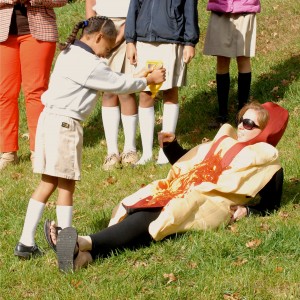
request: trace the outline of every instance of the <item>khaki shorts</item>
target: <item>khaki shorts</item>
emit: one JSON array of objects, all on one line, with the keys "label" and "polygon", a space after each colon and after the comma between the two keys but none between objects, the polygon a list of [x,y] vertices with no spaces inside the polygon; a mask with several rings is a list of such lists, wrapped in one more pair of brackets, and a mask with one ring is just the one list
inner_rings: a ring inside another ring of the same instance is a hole
[{"label": "khaki shorts", "polygon": [[[111,69],[115,72],[128,73],[132,73],[134,69],[134,66],[129,63],[131,62],[127,59],[126,54],[126,44],[125,40],[124,40],[115,51],[113,51],[107,59],[107,62]],[[118,32],[120,27],[120,26],[124,24],[126,20],[126,18],[111,18],[114,23],[117,30]]]},{"label": "khaki shorts", "polygon": [[212,12],[210,18],[205,39],[204,49],[203,53],[206,55],[222,56],[226,57],[235,58],[239,56],[251,57],[255,56],[256,40],[256,14],[224,14],[220,15]]},{"label": "khaki shorts", "polygon": [[[162,61],[165,69],[166,67],[166,80],[161,87],[160,90],[165,90],[186,85],[186,74],[187,68],[186,63],[183,62],[183,50],[184,46],[179,44],[159,43],[149,43],[137,42],[136,47],[137,51],[138,63],[134,71],[136,73],[146,66],[146,61]],[[144,91],[149,91],[148,86]]]},{"label": "khaki shorts", "polygon": [[44,110],[41,114],[39,118],[36,136],[34,167],[34,172],[37,173],[74,180],[80,180],[80,173],[82,153],[83,137],[83,130],[79,121],[65,116],[61,116]]}]

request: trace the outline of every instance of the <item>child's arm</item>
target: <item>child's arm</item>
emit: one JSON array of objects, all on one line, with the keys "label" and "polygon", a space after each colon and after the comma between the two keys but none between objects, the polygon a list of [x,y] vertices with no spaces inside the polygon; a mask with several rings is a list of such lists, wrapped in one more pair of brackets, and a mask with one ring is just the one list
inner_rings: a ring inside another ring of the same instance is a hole
[{"label": "child's arm", "polygon": [[147,85],[152,84],[157,84],[161,83],[165,81],[166,73],[166,69],[161,67],[160,68],[152,69],[153,70],[146,68],[142,69],[141,71],[135,74],[134,75],[133,77],[137,78],[146,77],[147,81]]}]

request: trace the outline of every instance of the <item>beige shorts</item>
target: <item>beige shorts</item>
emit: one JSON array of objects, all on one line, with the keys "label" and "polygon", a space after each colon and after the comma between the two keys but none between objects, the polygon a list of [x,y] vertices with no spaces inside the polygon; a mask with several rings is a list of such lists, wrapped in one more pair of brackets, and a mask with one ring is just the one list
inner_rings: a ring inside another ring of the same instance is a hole
[{"label": "beige shorts", "polygon": [[41,114],[39,118],[36,136],[34,167],[34,172],[42,174],[74,180],[80,180],[80,173],[82,153],[83,137],[83,130],[79,121],[65,116],[61,116],[44,110]]},{"label": "beige shorts", "polygon": [[[107,59],[107,62],[111,69],[115,72],[128,73],[132,73],[134,69],[134,66],[129,63],[131,62],[127,59],[126,54],[126,44],[125,39],[119,46],[118,48],[113,51]],[[111,18],[114,23],[117,30],[118,32],[120,27],[121,26],[125,23],[126,19],[127,18]]]},{"label": "beige shorts", "polygon": [[[186,85],[186,75],[187,67],[183,60],[183,50],[184,46],[179,44],[153,43],[149,43],[137,42],[136,46],[137,52],[138,63],[134,71],[136,73],[143,68],[146,67],[146,62],[150,60],[151,61],[156,61],[158,60],[163,62],[163,65],[166,70],[166,80],[161,87],[160,90],[165,90]],[[144,90],[149,92],[149,87]]]},{"label": "beige shorts", "polygon": [[256,14],[225,14],[219,15],[212,12],[210,18],[205,39],[204,49],[203,54],[208,55],[221,56],[235,58],[239,56],[251,57],[255,56],[256,40]]}]

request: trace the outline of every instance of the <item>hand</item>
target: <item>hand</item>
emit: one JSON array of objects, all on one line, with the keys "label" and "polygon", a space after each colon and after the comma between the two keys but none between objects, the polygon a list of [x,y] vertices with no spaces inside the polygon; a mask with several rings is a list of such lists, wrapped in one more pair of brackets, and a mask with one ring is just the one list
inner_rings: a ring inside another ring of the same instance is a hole
[{"label": "hand", "polygon": [[159,84],[165,81],[166,77],[166,69],[162,67],[158,68],[157,65],[155,68],[151,70],[150,68],[149,72],[150,72],[146,78],[147,78],[147,84]]},{"label": "hand", "polygon": [[158,133],[158,139],[160,147],[163,148],[163,143],[168,142],[173,142],[175,139],[175,134],[171,132],[164,132],[162,131]]},{"label": "hand", "polygon": [[188,64],[192,59],[195,55],[195,48],[191,46],[184,46],[183,55],[183,61]]},{"label": "hand", "polygon": [[126,53],[127,57],[130,61],[131,66],[132,65],[136,65],[137,63],[137,53],[136,48],[134,43],[127,43],[126,46]]},{"label": "hand", "polygon": [[232,223],[239,220],[244,217],[247,216],[247,208],[245,206],[241,206],[237,205],[238,206],[231,206],[231,210],[233,214],[232,214],[231,218],[230,223]]}]

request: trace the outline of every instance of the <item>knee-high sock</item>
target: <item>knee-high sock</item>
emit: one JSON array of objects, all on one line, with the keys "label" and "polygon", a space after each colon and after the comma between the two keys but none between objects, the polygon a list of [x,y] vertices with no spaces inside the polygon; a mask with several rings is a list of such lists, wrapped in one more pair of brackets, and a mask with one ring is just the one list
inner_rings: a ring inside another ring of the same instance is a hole
[{"label": "knee-high sock", "polygon": [[238,110],[239,110],[248,102],[249,98],[251,83],[251,72],[247,73],[239,73],[238,76]]},{"label": "knee-high sock", "polygon": [[219,108],[219,116],[225,118],[223,119],[227,119],[228,113],[228,103],[230,84],[230,75],[231,74],[228,73],[224,74],[216,74],[217,91],[217,95]]},{"label": "knee-high sock", "polygon": [[71,227],[72,225],[72,220],[73,206],[69,206],[57,205],[56,207],[57,225],[57,226],[62,228],[63,229],[67,227]]},{"label": "knee-high sock", "polygon": [[136,151],[136,131],[138,116],[137,114],[131,115],[125,115],[121,114],[121,116],[123,127],[124,134],[125,140],[124,145],[123,152],[134,151]]},{"label": "knee-high sock", "polygon": [[153,138],[154,132],[155,117],[154,112],[154,107],[145,108],[139,107],[138,111],[139,117],[139,121],[141,138],[142,142],[143,152],[141,159],[136,163],[138,164],[144,164],[148,161],[152,159]]},{"label": "knee-high sock", "polygon": [[118,144],[118,134],[120,119],[120,110],[119,106],[113,107],[103,107],[102,105],[102,119],[104,130],[107,146],[107,154],[109,155],[114,153],[118,155],[119,155]]},{"label": "knee-high sock", "polygon": [[20,240],[21,243],[27,246],[31,246],[35,245],[35,240],[34,238],[37,226],[42,216],[45,206],[45,204],[31,198],[29,201],[25,218],[22,234]]},{"label": "knee-high sock", "polygon": [[[164,104],[163,113],[162,131],[165,132],[170,132],[175,133],[178,119],[179,111],[179,104]],[[157,164],[163,164],[168,163],[168,160],[164,153],[162,149],[161,150],[160,148],[158,157]]]}]

